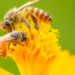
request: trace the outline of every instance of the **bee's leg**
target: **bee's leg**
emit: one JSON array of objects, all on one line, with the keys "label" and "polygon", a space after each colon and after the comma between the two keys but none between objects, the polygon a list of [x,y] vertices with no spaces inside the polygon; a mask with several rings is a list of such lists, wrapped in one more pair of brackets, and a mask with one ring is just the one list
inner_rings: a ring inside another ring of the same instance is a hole
[{"label": "bee's leg", "polygon": [[12,44],[15,46],[18,44],[24,46],[26,46],[20,43],[21,42],[16,41],[16,42]]},{"label": "bee's leg", "polygon": [[8,47],[9,50],[10,48],[10,46],[11,42],[9,42]]},{"label": "bee's leg", "polygon": [[29,15],[30,14],[32,18],[32,19],[35,24],[35,27],[37,31],[39,28],[38,21],[36,17],[31,13],[29,12],[26,17],[27,19]]},{"label": "bee's leg", "polygon": [[14,31],[15,29],[15,27],[13,23],[12,28]]},{"label": "bee's leg", "polygon": [[14,22],[15,21],[11,20],[12,25],[14,30],[15,30]]},{"label": "bee's leg", "polygon": [[14,43],[12,44],[15,46],[18,44]]},{"label": "bee's leg", "polygon": [[27,21],[26,18],[23,18],[24,23],[25,23],[30,30],[31,33],[31,31],[30,26]]},{"label": "bee's leg", "polygon": [[15,30],[15,26],[13,26],[14,31]]},{"label": "bee's leg", "polygon": [[19,42],[16,43],[23,46],[26,46],[24,45]]}]

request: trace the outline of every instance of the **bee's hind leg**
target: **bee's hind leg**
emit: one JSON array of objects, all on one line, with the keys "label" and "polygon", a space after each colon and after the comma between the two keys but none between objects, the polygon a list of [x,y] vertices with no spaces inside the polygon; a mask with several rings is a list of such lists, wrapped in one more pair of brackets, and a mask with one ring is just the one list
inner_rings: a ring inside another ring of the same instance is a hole
[{"label": "bee's hind leg", "polygon": [[27,19],[30,13],[30,17],[31,16],[34,23],[35,23],[35,27],[38,32],[39,26],[38,21],[36,17],[30,12],[29,12],[26,17]]}]

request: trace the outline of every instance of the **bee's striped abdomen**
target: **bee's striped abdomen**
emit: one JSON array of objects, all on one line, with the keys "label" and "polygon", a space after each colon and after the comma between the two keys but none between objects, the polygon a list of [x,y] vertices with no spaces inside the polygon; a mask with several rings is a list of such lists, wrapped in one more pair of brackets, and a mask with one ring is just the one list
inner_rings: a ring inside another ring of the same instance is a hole
[{"label": "bee's striped abdomen", "polygon": [[[52,20],[51,16],[46,12],[41,9],[32,7],[27,7],[24,12],[26,16],[28,12],[30,12],[39,20],[43,22],[51,22]],[[26,14],[26,12],[27,12],[27,13]]]},{"label": "bee's striped abdomen", "polygon": [[40,10],[41,9],[37,8],[35,16],[36,15],[38,18],[40,11]]}]

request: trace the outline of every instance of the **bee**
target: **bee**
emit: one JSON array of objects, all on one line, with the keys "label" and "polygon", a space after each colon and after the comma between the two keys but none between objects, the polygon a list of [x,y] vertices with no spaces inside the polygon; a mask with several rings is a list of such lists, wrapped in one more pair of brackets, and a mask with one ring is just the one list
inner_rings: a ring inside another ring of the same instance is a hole
[{"label": "bee", "polygon": [[[18,8],[14,8],[7,12],[5,16],[4,17],[4,21],[0,23],[0,28],[7,32],[11,32],[15,30],[16,25],[18,24],[18,25],[24,22],[27,26],[30,30],[31,29],[29,23],[27,21],[29,15],[30,15],[35,25],[35,27],[38,31],[39,28],[38,21],[47,22],[51,22],[52,20],[51,16],[46,12],[43,10],[38,8],[30,7],[26,7],[28,6],[39,1],[40,0],[35,0],[31,1],[25,4]],[[23,11],[20,10],[24,9],[23,10]]]},{"label": "bee", "polygon": [[[26,46],[20,43],[21,42],[25,42],[23,41],[27,42],[27,38],[28,40],[26,33],[26,32],[12,31],[14,32],[12,32],[0,37],[0,54],[2,57],[6,57],[7,56],[7,52],[5,48],[6,45],[4,44],[7,43],[8,44],[8,48],[10,48],[10,44],[12,43],[15,47],[18,43],[19,44],[23,46]],[[4,47],[3,49],[5,50],[1,50],[1,46],[5,46]]]}]

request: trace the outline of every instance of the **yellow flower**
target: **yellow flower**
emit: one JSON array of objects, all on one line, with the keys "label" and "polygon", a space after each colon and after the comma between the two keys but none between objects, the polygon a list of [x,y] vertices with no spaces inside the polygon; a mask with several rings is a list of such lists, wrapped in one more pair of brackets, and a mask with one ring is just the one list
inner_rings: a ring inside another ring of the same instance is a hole
[{"label": "yellow flower", "polygon": [[15,75],[8,72],[1,68],[0,69],[0,75]]},{"label": "yellow flower", "polygon": [[64,51],[60,51],[56,56],[51,66],[50,65],[49,75],[75,75],[75,55],[70,56],[69,52],[66,50]]},{"label": "yellow flower", "polygon": [[[21,75],[75,75],[74,68],[75,70],[75,64],[74,66],[75,60],[75,56],[70,56],[68,52],[66,51],[61,51],[61,46],[59,46],[57,35],[59,38],[58,31],[59,30],[52,29],[50,25],[51,24],[46,23],[48,24],[44,23],[39,23],[39,30],[37,31],[34,26],[34,24],[31,20],[30,24],[31,26],[31,33],[30,31],[26,26],[24,23],[22,28],[17,28],[17,30],[21,32],[22,31],[27,32],[27,36],[29,39],[29,41],[25,42],[20,42],[26,46],[22,46],[17,44],[17,46],[13,46],[11,43],[10,48],[9,50],[7,47],[5,47],[8,54],[8,56],[10,56],[16,63],[19,69]],[[11,50],[13,49],[14,51]]]}]

